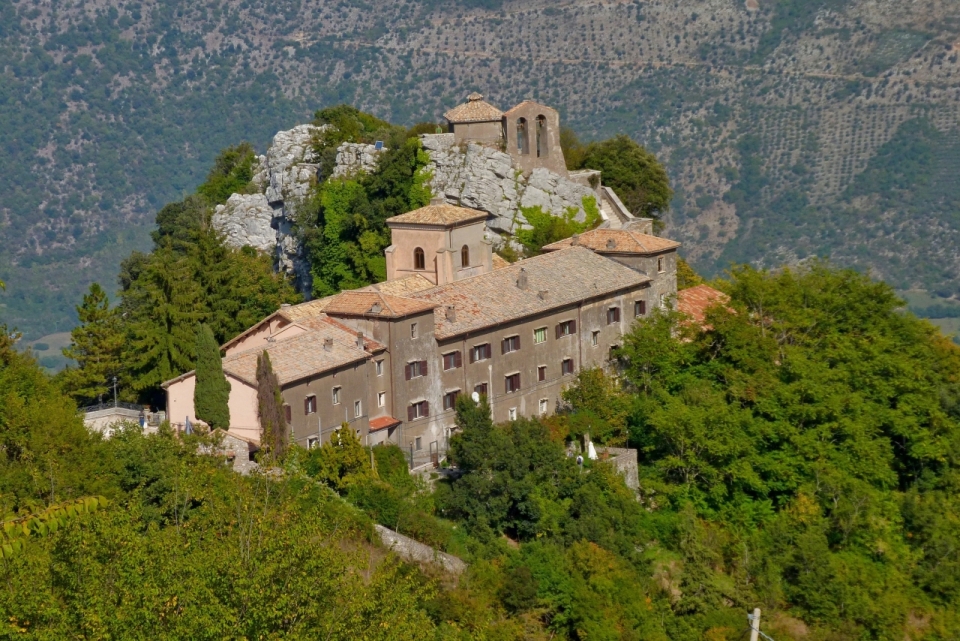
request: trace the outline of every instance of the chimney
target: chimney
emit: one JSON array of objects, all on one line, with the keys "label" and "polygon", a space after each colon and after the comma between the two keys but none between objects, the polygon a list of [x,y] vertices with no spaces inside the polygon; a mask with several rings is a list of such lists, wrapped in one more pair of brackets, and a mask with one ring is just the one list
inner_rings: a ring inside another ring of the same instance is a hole
[{"label": "chimney", "polygon": [[323,349],[326,351],[332,351],[333,347],[333,339],[328,337],[324,338],[323,345]]},{"label": "chimney", "polygon": [[521,267],[519,273],[517,280],[517,287],[521,289],[526,289],[528,285],[528,279],[526,271],[524,267]]},{"label": "chimney", "polygon": [[574,234],[571,238],[571,245],[576,247],[579,243],[579,234]]},{"label": "chimney", "polygon": [[280,306],[281,309],[290,307],[291,305],[288,303],[282,303]]},{"label": "chimney", "polygon": [[538,298],[544,302],[547,298],[548,294],[548,290],[540,290],[538,293]]},{"label": "chimney", "polygon": [[456,322],[456,315],[455,306],[451,305],[447,305],[445,309],[445,320],[452,323]]},{"label": "chimney", "polygon": [[369,311],[369,313],[374,314],[380,314],[382,310],[382,306],[378,303],[374,303]]},{"label": "chimney", "polygon": [[362,331],[358,331],[357,334],[357,339],[356,341],[358,349],[363,350],[364,350],[364,336]]},{"label": "chimney", "polygon": [[433,206],[438,205],[442,205],[446,203],[445,196],[435,196],[431,198],[430,205]]},{"label": "chimney", "polygon": [[612,238],[607,240],[606,245],[606,249],[608,250],[614,250],[617,244],[615,239]]}]

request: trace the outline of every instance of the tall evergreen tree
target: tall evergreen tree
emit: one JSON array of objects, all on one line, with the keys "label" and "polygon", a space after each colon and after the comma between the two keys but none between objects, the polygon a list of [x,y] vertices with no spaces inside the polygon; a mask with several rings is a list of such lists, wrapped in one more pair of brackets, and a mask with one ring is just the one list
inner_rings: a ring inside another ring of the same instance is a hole
[{"label": "tall evergreen tree", "polygon": [[281,458],[285,451],[287,443],[287,427],[279,381],[272,368],[268,353],[264,350],[257,360],[258,412],[261,428],[261,445],[269,456],[273,458]]},{"label": "tall evergreen tree", "polygon": [[169,243],[164,247],[156,250],[143,265],[138,277],[123,294],[125,308],[129,310],[129,337],[123,359],[131,369],[131,385],[141,393],[158,387],[161,382],[193,369],[195,349],[195,324],[204,320],[200,289],[193,278],[193,272],[187,260],[176,255]]},{"label": "tall evergreen tree", "polygon": [[194,406],[197,418],[205,422],[213,428],[229,429],[230,423],[229,402],[230,385],[223,372],[219,347],[209,326],[204,323],[197,326],[196,343],[196,383],[194,391]]},{"label": "tall evergreen tree", "polygon": [[66,368],[59,376],[64,391],[82,404],[93,402],[110,391],[113,377],[121,374],[121,353],[124,342],[122,329],[117,311],[111,308],[106,293],[98,283],[93,283],[77,309],[80,324],[71,331],[71,344],[62,350],[64,356],[77,362],[77,367]]}]

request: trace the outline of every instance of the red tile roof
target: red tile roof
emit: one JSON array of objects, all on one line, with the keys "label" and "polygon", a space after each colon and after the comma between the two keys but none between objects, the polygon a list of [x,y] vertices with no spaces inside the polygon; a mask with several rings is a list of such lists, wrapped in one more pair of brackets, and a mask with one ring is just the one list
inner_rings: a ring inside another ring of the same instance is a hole
[{"label": "red tile roof", "polygon": [[468,102],[457,106],[448,111],[444,114],[444,118],[451,123],[464,123],[498,121],[502,119],[504,113],[492,105],[484,101],[482,95],[478,93],[473,93],[468,96]]},{"label": "red tile roof", "polygon": [[392,223],[409,224],[423,224],[449,226],[472,221],[486,219],[488,213],[481,211],[444,203],[432,204],[400,215],[389,218],[385,221],[388,225]]},{"label": "red tile roof", "polygon": [[369,432],[373,432],[397,426],[402,423],[400,420],[390,416],[384,416],[369,420]]},{"label": "red tile roof", "polygon": [[343,291],[333,297],[325,306],[324,312],[331,315],[390,317],[397,318],[433,309],[436,306],[428,302],[402,297],[386,295],[378,292],[364,291]]},{"label": "red tile roof", "polygon": [[543,247],[543,251],[552,251],[576,245],[586,247],[598,253],[635,254],[654,254],[678,248],[681,244],[676,241],[629,230],[619,229],[601,229],[592,230],[582,233],[577,236],[561,240]]},{"label": "red tile roof", "polygon": [[729,302],[729,296],[707,285],[697,285],[697,286],[679,291],[677,297],[677,310],[689,316],[695,323],[702,324],[704,320],[706,310],[714,304],[724,305]]}]

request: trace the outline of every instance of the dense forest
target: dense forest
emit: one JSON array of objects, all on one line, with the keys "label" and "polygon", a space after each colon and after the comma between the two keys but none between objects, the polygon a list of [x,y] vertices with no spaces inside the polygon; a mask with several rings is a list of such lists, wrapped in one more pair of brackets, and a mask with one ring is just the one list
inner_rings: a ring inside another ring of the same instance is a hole
[{"label": "dense forest", "polygon": [[[764,631],[775,639],[953,639],[960,633],[960,456],[960,351],[927,323],[909,314],[888,286],[824,263],[797,271],[738,268],[714,284],[731,296],[698,327],[670,309],[635,324],[614,362],[618,378],[588,369],[565,394],[565,409],[549,418],[492,425],[486,405],[461,398],[449,462],[455,472],[433,480],[409,476],[402,452],[389,446],[368,451],[348,431],[317,450],[279,449],[262,462],[275,472],[240,477],[215,456],[203,455],[205,436],[175,437],[169,430],[147,436],[131,425],[107,440],[86,431],[71,403],[29,354],[17,352],[8,337],[0,346],[0,500],[8,523],[75,499],[103,496],[100,509],[73,512],[27,538],[5,526],[0,615],[5,635],[31,639],[61,638],[614,639],[740,640],[747,628],[746,611],[762,607]],[[372,523],[380,523],[465,559],[470,568],[457,579],[399,562],[373,543]],[[639,451],[640,491],[635,494],[608,463],[588,460],[581,470],[567,451],[586,431],[599,443],[631,446]]]}]

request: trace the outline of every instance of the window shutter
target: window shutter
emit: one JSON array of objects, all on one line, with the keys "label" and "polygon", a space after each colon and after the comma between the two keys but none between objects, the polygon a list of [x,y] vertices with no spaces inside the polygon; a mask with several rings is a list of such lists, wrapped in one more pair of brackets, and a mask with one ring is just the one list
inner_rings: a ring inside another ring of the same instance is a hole
[{"label": "window shutter", "polygon": [[507,353],[507,339],[503,339],[501,342],[502,352],[500,353],[504,354]]},{"label": "window shutter", "polygon": [[413,405],[409,405],[408,408],[408,421],[413,421],[414,419],[414,414],[415,406]]},{"label": "window shutter", "polygon": [[555,330],[556,328],[556,337],[558,340],[561,336],[561,332],[562,324],[557,324]]},{"label": "window shutter", "polygon": [[489,359],[492,358],[492,348],[490,344],[489,343],[484,345],[484,350],[485,358]]},{"label": "window shutter", "polygon": [[410,380],[412,376],[411,371],[412,364],[409,363],[405,365],[405,380]]},{"label": "window shutter", "polygon": [[577,330],[576,325],[576,320],[572,320],[571,322],[570,320],[571,333],[570,331],[571,335],[572,335],[576,334]]},{"label": "window shutter", "polygon": [[427,374],[427,361],[425,360],[421,362],[420,376],[426,376]]},{"label": "window shutter", "polygon": [[455,353],[454,360],[454,365],[457,369],[458,368],[462,367],[462,354],[459,350]]},{"label": "window shutter", "polygon": [[423,410],[423,415],[424,417],[429,416],[429,404],[426,400],[422,402]]},{"label": "window shutter", "polygon": [[471,364],[477,361],[475,357],[478,350],[479,349],[475,347],[470,349],[469,354],[469,361]]},{"label": "window shutter", "polygon": [[515,350],[519,350],[521,346],[520,342],[520,338],[521,337],[518,336],[514,337],[515,345]]}]

